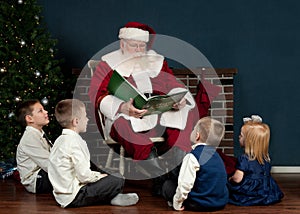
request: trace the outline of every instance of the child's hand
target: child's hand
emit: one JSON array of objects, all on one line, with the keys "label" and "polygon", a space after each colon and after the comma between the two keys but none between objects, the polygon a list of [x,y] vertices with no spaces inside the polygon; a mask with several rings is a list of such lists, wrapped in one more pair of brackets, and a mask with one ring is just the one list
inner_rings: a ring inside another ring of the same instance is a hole
[{"label": "child's hand", "polygon": [[[182,211],[186,208],[184,206],[180,207],[173,206],[173,209],[177,211]],[[176,207],[176,208],[175,209],[175,207]]]},{"label": "child's hand", "polygon": [[232,176],[228,179],[230,182],[239,183],[241,182],[244,176],[244,172],[240,170],[237,169],[234,174],[233,176]]},{"label": "child's hand", "polygon": [[100,174],[100,179],[105,177],[109,175],[107,174]]},{"label": "child's hand", "polygon": [[186,208],[183,206],[176,211],[182,211]]}]

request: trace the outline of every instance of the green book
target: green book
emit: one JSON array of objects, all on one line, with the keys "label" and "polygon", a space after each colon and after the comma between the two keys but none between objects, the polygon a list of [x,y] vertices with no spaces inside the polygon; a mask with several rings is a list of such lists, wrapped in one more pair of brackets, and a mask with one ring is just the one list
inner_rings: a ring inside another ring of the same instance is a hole
[{"label": "green book", "polygon": [[174,104],[179,102],[185,95],[189,90],[182,91],[177,93],[165,95],[156,95],[148,98],[122,76],[114,69],[112,76],[108,85],[108,91],[113,95],[126,102],[133,98],[133,105],[138,109],[147,109],[148,111],[146,115],[153,114],[159,114],[171,110]]}]

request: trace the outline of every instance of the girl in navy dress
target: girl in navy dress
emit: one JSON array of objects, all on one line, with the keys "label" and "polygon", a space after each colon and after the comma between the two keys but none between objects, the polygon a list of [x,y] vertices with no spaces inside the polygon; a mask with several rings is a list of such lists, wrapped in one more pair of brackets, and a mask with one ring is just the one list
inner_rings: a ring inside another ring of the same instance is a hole
[{"label": "girl in navy dress", "polygon": [[229,192],[229,203],[242,206],[259,205],[267,205],[277,203],[283,198],[283,194],[276,182],[272,177],[270,172],[271,168],[269,153],[268,153],[270,134],[270,130],[268,125],[262,122],[261,118],[258,116],[252,116],[252,119],[248,119],[242,127],[239,139],[241,147],[244,147],[245,153],[238,158],[235,172],[232,177],[229,178],[228,186]]}]

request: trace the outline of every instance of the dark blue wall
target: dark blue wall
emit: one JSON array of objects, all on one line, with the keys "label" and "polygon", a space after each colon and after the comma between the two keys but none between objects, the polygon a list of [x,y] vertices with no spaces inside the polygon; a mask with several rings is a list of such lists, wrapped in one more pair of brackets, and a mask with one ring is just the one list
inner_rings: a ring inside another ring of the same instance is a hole
[{"label": "dark blue wall", "polygon": [[189,0],[185,1],[173,0],[154,0],[150,1],[140,0],[51,0],[38,0],[44,9],[43,13],[45,21],[53,37],[59,40],[58,48],[60,56],[64,58],[66,67],[83,67],[90,58],[101,49],[117,39],[118,29],[128,21],[140,21],[153,26],[157,33],[176,37],[193,45],[203,53],[214,67],[238,67],[238,73],[235,78],[235,124],[236,154],[241,152],[237,141],[242,118],[252,114],[260,114],[271,127],[271,136],[270,153],[274,165],[281,166],[300,166],[299,129],[300,114],[299,109],[300,99],[298,83],[300,75],[300,1],[294,0],[209,0]]}]

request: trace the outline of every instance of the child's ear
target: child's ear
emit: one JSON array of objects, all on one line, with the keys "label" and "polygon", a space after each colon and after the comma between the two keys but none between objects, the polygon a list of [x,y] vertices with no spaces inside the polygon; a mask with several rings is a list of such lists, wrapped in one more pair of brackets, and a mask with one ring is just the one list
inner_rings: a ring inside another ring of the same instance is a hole
[{"label": "child's ear", "polygon": [[33,123],[34,121],[32,116],[30,115],[26,115],[25,118],[26,123]]},{"label": "child's ear", "polygon": [[198,132],[196,132],[196,141],[200,141],[201,137],[200,133]]},{"label": "child's ear", "polygon": [[78,124],[78,118],[74,118],[73,117],[72,122],[73,127],[76,127]]}]

